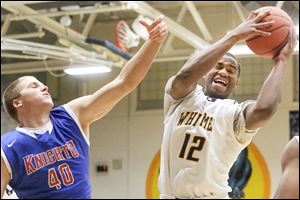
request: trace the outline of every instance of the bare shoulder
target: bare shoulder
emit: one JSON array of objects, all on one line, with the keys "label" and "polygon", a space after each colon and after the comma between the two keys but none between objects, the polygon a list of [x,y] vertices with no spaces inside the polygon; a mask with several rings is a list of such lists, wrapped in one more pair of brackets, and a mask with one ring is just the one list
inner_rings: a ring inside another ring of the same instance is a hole
[{"label": "bare shoulder", "polygon": [[[299,143],[296,138],[296,136],[289,141],[284,150],[282,157],[282,167],[284,168],[292,161],[296,159],[299,160]],[[298,162],[299,161],[295,162],[298,163]]]}]

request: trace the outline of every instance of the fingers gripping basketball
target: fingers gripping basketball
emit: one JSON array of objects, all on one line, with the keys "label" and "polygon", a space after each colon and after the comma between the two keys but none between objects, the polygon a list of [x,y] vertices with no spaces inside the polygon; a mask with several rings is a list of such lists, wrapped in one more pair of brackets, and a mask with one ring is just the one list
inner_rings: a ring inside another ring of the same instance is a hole
[{"label": "fingers gripping basketball", "polygon": [[290,29],[293,28],[293,23],[289,15],[280,8],[270,6],[266,6],[259,9],[254,12],[258,15],[262,11],[266,9],[270,9],[270,14],[262,18],[261,22],[276,21],[270,25],[266,23],[266,27],[262,22],[261,24],[262,26],[256,29],[272,33],[270,36],[255,36],[250,38],[246,42],[249,48],[256,54],[260,56],[267,57],[275,57],[280,51],[285,44],[286,44]]}]

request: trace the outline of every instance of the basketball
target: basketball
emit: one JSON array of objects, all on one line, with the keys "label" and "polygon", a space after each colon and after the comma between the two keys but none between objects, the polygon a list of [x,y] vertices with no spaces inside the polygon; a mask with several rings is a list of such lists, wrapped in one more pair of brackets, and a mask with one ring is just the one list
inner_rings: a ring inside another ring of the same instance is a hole
[{"label": "basketball", "polygon": [[270,15],[267,16],[262,19],[262,22],[274,20],[275,21],[271,26],[260,28],[259,29],[264,31],[271,32],[271,36],[255,36],[251,38],[246,40],[247,45],[256,55],[269,58],[277,55],[281,49],[286,43],[289,32],[289,29],[294,27],[292,20],[288,14],[286,12],[279,8],[271,6],[267,6],[265,7],[261,7],[256,11],[260,11],[266,9],[270,9]]}]

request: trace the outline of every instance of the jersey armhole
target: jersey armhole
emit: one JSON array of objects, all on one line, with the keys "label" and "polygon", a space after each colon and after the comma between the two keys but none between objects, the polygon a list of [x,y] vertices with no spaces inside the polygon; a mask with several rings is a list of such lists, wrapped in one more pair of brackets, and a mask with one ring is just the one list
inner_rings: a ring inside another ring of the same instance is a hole
[{"label": "jersey armhole", "polygon": [[79,128],[82,135],[84,139],[88,145],[89,146],[90,146],[90,142],[88,138],[86,136],[81,126],[77,117],[73,111],[65,104],[64,106],[63,104],[63,106],[67,112],[72,118],[75,122]]},{"label": "jersey armhole", "polygon": [[12,179],[12,172],[10,164],[6,156],[5,151],[4,153],[2,146],[1,149],[1,157],[2,157],[5,164],[10,175],[11,179]]}]

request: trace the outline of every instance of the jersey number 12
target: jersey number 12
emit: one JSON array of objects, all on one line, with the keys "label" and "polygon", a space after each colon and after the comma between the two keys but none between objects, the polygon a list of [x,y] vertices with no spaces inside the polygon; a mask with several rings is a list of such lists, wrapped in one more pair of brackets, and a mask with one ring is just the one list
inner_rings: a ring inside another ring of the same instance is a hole
[{"label": "jersey number 12", "polygon": [[[196,161],[200,160],[199,159],[194,157],[193,156],[194,151],[201,151],[205,142],[205,137],[202,137],[198,135],[193,135],[192,143],[196,144],[196,146],[191,146],[186,157],[187,160]],[[180,153],[179,157],[184,159],[186,150],[187,147],[191,137],[191,134],[187,133],[186,133],[185,137]]]}]

